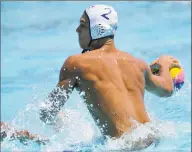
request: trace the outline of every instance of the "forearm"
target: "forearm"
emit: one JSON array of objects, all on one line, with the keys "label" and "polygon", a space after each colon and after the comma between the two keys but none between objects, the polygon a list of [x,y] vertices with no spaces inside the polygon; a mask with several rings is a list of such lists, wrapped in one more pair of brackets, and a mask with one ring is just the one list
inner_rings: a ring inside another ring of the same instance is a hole
[{"label": "forearm", "polygon": [[152,90],[151,92],[155,92],[153,93],[160,97],[168,97],[172,96],[172,95],[174,91],[172,87],[168,86],[164,80],[163,80],[160,85],[159,87],[158,85],[158,88]]},{"label": "forearm", "polygon": [[169,92],[173,92],[174,88],[172,77],[171,77],[170,73],[169,69],[170,70],[168,66],[166,64],[165,66],[161,66],[160,71],[160,75],[163,79],[161,86],[163,87],[163,89]]},{"label": "forearm", "polygon": [[174,89],[173,85],[173,81],[170,74],[169,69],[169,67],[165,65],[163,66],[162,64],[161,67],[159,70],[159,74],[158,76],[154,75],[152,77],[154,78],[152,78],[153,80],[151,81],[154,81],[153,85],[156,85],[152,87],[156,93],[155,94],[161,97],[168,97],[172,95]]},{"label": "forearm", "polygon": [[65,90],[63,89],[65,88],[60,87],[56,87],[49,95],[44,103],[42,103],[40,110],[40,119],[44,122],[48,124],[50,124],[54,123],[54,120],[56,116],[60,110],[63,106],[65,102],[68,98],[68,96]]},{"label": "forearm", "polygon": [[[169,69],[169,65],[163,64],[154,64],[149,67],[151,68],[148,68],[145,76],[146,80],[146,84],[145,88],[150,92],[155,94],[160,97],[170,97],[173,93],[174,90],[173,81],[170,74]],[[151,71],[153,71],[153,75],[152,73]]]}]

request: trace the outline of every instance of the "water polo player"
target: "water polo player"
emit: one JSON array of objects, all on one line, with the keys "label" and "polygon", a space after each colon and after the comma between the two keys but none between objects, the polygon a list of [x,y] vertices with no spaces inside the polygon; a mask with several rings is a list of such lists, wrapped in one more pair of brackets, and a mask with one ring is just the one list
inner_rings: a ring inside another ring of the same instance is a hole
[{"label": "water polo player", "polygon": [[[135,126],[135,121],[143,124],[150,121],[149,117],[146,111],[144,103],[144,95],[145,89],[161,97],[169,97],[173,94],[174,88],[173,82],[169,70],[172,66],[179,66],[178,62],[175,58],[168,56],[161,56],[156,62],[161,66],[159,76],[153,75],[149,66],[142,60],[134,57],[130,54],[126,52],[123,52],[117,49],[114,43],[114,37],[116,33],[118,22],[117,12],[111,6],[101,5],[93,5],[86,9],[80,19],[80,23],[76,31],[77,31],[81,48],[84,50],[82,54],[79,54],[68,57],[61,68],[59,76],[59,81],[56,88],[52,91],[40,108],[40,119],[48,124],[55,124],[55,119],[58,113],[63,106],[73,90],[76,89],[80,92],[84,92],[83,98],[88,109],[103,135],[105,135],[116,138],[120,137],[124,133],[130,133]],[[136,147],[143,148],[152,143],[152,139],[151,141],[147,139]]]}]

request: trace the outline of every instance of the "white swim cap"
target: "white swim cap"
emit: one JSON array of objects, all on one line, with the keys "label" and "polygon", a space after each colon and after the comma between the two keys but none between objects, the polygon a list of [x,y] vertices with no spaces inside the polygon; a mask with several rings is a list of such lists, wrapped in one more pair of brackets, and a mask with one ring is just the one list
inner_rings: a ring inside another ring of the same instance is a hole
[{"label": "white swim cap", "polygon": [[90,26],[90,31],[91,39],[93,40],[106,37],[115,35],[117,29],[117,25],[118,19],[117,13],[114,9],[113,7],[105,5],[93,5],[91,6],[85,10],[87,15],[88,15]]}]

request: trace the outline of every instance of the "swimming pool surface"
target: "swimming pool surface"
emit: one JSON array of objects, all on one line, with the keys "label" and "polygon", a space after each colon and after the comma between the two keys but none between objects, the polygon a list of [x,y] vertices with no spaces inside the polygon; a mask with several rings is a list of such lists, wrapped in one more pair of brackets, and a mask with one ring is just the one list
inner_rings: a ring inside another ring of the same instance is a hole
[{"label": "swimming pool surface", "polygon": [[131,136],[127,135],[124,139],[115,140],[109,139],[103,144],[102,137],[78,93],[74,92],[63,108],[67,116],[64,122],[64,127],[60,129],[60,132],[56,132],[55,129],[45,125],[39,120],[38,113],[38,106],[52,90],[57,84],[60,67],[68,56],[81,52],[78,42],[77,34],[75,31],[79,23],[79,19],[85,8],[93,4],[105,4],[112,5],[118,13],[119,19],[119,23],[117,33],[115,39],[115,43],[120,50],[128,52],[135,56],[143,59],[149,64],[159,56],[164,54],[171,55],[179,59],[185,71],[185,83],[181,90],[169,98],[159,98],[146,91],[145,98],[146,107],[152,121],[151,125],[159,130],[159,135],[161,139],[157,146],[152,145],[143,151],[148,152],[187,152],[191,151],[191,11],[191,2],[105,2],[38,2],[32,1],[30,2],[1,2],[1,121],[5,121],[19,129],[27,129],[31,132],[40,134],[50,138],[51,143],[45,146],[39,146],[33,142],[25,146],[16,141],[11,142],[6,140],[1,143],[1,151],[60,151],[64,150],[83,151],[98,151],[121,150],[130,146],[132,138],[138,138],[144,134],[148,128],[144,125]]}]

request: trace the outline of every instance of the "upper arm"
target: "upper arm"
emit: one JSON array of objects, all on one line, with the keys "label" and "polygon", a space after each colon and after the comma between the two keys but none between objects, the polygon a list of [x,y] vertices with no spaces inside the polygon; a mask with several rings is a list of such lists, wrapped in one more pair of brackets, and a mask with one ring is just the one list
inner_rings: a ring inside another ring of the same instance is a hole
[{"label": "upper arm", "polygon": [[145,81],[145,89],[150,92],[157,95],[157,96],[162,97],[168,97],[172,95],[173,91],[173,85],[172,83],[174,82],[166,80],[167,79],[162,76],[153,75],[150,68],[147,64],[143,62],[142,64],[143,64],[144,73]]},{"label": "upper arm", "polygon": [[62,66],[60,70],[59,79],[59,81],[57,85],[58,86],[68,87],[73,89],[73,88],[76,84],[78,74],[77,67],[77,57],[75,56],[72,56],[68,57]]},{"label": "upper arm", "polygon": [[40,109],[40,119],[45,122],[49,124],[49,123],[52,124],[57,114],[60,110],[61,108],[69,97],[69,93],[71,93],[73,89],[76,84],[77,78],[76,80],[77,75],[77,71],[75,67],[76,65],[75,61],[76,62],[74,57],[69,57],[65,62],[62,67],[60,71],[59,77],[59,81],[56,88],[50,93],[46,101],[44,105],[43,103]]}]

